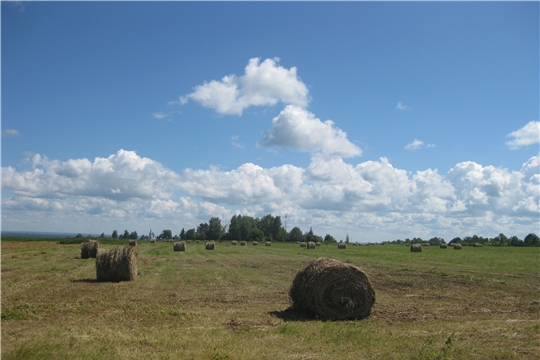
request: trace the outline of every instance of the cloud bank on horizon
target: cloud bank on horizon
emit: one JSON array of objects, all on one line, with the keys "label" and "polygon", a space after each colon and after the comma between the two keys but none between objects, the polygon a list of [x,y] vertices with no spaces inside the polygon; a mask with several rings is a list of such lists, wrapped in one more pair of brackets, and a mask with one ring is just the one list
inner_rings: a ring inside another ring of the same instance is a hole
[{"label": "cloud bank on horizon", "polygon": [[[286,148],[311,154],[311,162],[306,168],[288,164],[267,168],[249,162],[227,172],[214,167],[207,170],[186,168],[182,173],[174,172],[155,160],[139,156],[136,152],[122,149],[106,158],[57,160],[49,159],[44,154],[28,154],[25,169],[2,167],[2,186],[14,195],[2,200],[3,213],[9,213],[11,223],[26,224],[22,212],[34,213],[32,221],[63,221],[82,222],[89,214],[104,224],[118,219],[135,224],[150,219],[159,219],[177,224],[197,224],[217,215],[226,222],[235,214],[253,215],[270,213],[287,214],[302,223],[323,229],[344,228],[370,228],[398,234],[405,227],[419,234],[429,232],[453,233],[457,236],[462,229],[497,232],[501,227],[515,231],[539,216],[539,156],[534,156],[525,161],[518,172],[470,161],[459,162],[444,175],[434,168],[412,173],[394,167],[387,158],[350,164],[342,159],[362,156],[362,150],[348,139],[346,133],[330,120],[322,121],[306,109],[310,100],[307,86],[298,78],[296,67],[288,69],[278,65],[278,59],[251,58],[242,76],[231,75],[196,86],[192,93],[180,97],[180,103],[184,105],[191,101],[214,110],[217,114],[241,116],[244,110],[252,106],[272,106],[282,102],[284,108],[272,121],[271,127],[263,135],[257,146]],[[533,121],[508,135],[507,147],[514,149],[539,143],[539,121]],[[425,146],[423,141],[415,139],[405,149],[415,150]],[[397,109],[410,110],[407,106],[399,102]],[[153,117],[164,118],[166,114],[157,112]],[[5,133],[17,136],[16,129]],[[233,145],[237,143],[238,137],[232,137]]]}]

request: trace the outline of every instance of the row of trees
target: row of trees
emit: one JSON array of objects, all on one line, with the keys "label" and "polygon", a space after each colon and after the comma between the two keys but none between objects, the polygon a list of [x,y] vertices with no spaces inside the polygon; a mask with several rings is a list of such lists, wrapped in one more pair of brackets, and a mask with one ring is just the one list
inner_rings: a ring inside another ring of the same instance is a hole
[{"label": "row of trees", "polygon": [[[466,246],[473,246],[475,243],[490,246],[540,246],[540,240],[537,234],[533,233],[528,234],[523,240],[518,238],[517,236],[508,237],[501,233],[500,234],[492,238],[483,237],[475,235],[471,236],[467,236],[463,238],[457,237],[454,238],[448,242],[449,245],[456,244],[460,244]],[[400,239],[382,243],[403,244],[407,245],[421,243],[428,243],[431,245],[435,245],[445,244],[446,242],[443,238],[435,237],[428,240],[424,240],[420,238],[416,238],[401,240]]]}]

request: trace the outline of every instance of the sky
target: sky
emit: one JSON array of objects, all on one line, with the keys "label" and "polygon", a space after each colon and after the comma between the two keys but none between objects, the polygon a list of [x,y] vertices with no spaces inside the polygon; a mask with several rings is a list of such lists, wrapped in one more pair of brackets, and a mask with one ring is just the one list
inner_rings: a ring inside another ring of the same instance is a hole
[{"label": "sky", "polygon": [[539,233],[539,2],[21,2],[1,1],[1,94],[2,230],[67,232],[110,235],[113,230],[137,231],[139,235],[170,229],[174,235],[219,216],[225,226],[235,214],[261,217],[270,214],[287,218],[287,231],[297,226],[305,233],[312,227],[315,234],[366,243],[409,238],[482,236],[493,237],[501,233],[522,238],[531,232]]}]

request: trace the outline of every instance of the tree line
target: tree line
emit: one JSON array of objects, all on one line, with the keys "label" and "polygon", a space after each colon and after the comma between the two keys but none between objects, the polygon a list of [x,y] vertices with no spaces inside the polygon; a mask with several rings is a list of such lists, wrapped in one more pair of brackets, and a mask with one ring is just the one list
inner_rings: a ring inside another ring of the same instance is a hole
[{"label": "tree line", "polygon": [[[540,240],[538,235],[534,233],[529,233],[524,239],[520,239],[516,236],[507,237],[502,232],[500,234],[492,238],[477,236],[477,235],[462,237],[464,238],[456,237],[449,241],[447,245],[459,244],[466,246],[474,246],[474,244],[479,244],[489,246],[540,246]],[[437,246],[441,244],[446,244],[446,242],[443,238],[435,237],[428,240],[424,240],[420,238],[416,238],[401,240],[400,239],[384,242],[383,243],[404,245],[428,243],[431,245]]]}]

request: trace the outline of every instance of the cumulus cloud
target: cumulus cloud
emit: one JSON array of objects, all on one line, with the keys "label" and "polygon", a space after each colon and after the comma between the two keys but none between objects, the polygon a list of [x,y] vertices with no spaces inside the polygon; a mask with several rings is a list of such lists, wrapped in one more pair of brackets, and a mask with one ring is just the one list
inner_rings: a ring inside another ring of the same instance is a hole
[{"label": "cumulus cloud", "polygon": [[[424,143],[422,140],[415,139],[414,141],[406,145],[405,148],[407,150],[416,150],[421,148],[424,147]],[[425,145],[428,148],[434,147],[436,145],[432,144],[429,144]]]},{"label": "cumulus cloud", "polygon": [[399,101],[396,107],[396,109],[401,110],[408,110],[412,109],[408,106],[404,104],[400,101],[400,103]]},{"label": "cumulus cloud", "polygon": [[298,78],[296,66],[288,69],[278,65],[279,58],[267,59],[260,63],[260,58],[251,58],[246,68],[243,76],[230,75],[223,77],[220,81],[214,80],[195,87],[195,91],[180,98],[180,103],[185,105],[190,99],[204,106],[214,109],[218,114],[239,115],[249,106],[271,106],[276,104],[280,101],[284,103],[304,107],[308,105],[308,90],[305,84]]},{"label": "cumulus cloud", "polygon": [[511,149],[519,149],[519,148],[534,144],[539,143],[540,139],[540,121],[531,121],[523,127],[515,131],[508,134],[507,136],[513,139],[506,141],[506,145]]},{"label": "cumulus cloud", "polygon": [[19,131],[15,129],[6,129],[2,130],[2,137],[12,137],[17,136],[19,135]]},{"label": "cumulus cloud", "polygon": [[264,134],[264,139],[257,144],[262,147],[266,147],[275,146],[283,148],[289,148],[305,152],[322,152],[329,155],[347,157],[358,156],[362,154],[362,150],[347,139],[347,134],[339,128],[335,127],[333,121],[329,120],[323,122],[305,109],[291,105],[287,105],[278,116],[273,119],[273,127]]},{"label": "cumulus cloud", "polygon": [[346,228],[383,233],[393,230],[398,236],[420,236],[438,231],[458,236],[476,231],[491,232],[535,231],[539,212],[540,160],[538,156],[531,157],[516,171],[467,161],[458,163],[444,175],[433,169],[417,171],[414,175],[395,167],[385,158],[352,164],[338,157],[318,152],[306,168],[290,165],[266,168],[249,162],[227,172],[219,169],[187,169],[178,175],[154,160],[142,157],[131,151],[121,150],[105,158],[59,160],[51,160],[40,154],[30,154],[29,169],[2,168],[2,186],[14,195],[2,199],[2,222],[9,224],[54,223],[58,221],[88,223],[88,216],[101,224],[112,224],[116,221],[151,224],[161,221],[168,227],[194,227],[216,215],[226,223],[232,215],[239,212],[245,215],[289,214],[289,231],[292,226],[326,228],[330,234],[337,229]]}]

